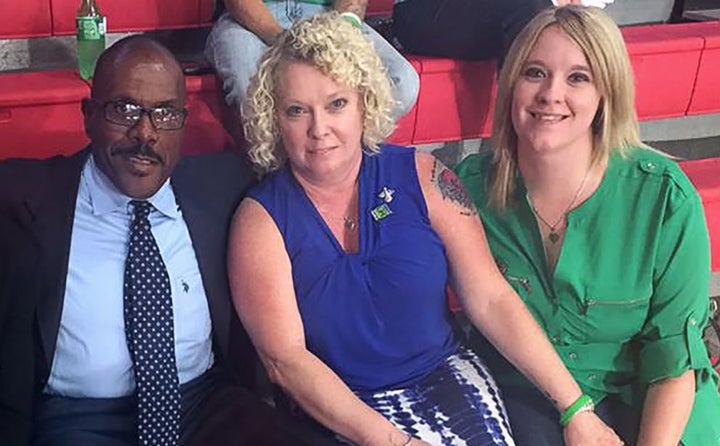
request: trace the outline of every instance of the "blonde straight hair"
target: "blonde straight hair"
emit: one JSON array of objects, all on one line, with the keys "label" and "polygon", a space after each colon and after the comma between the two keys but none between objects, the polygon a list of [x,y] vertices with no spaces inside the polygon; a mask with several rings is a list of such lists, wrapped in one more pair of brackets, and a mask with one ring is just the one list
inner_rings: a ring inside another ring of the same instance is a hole
[{"label": "blonde straight hair", "polygon": [[593,75],[595,85],[601,97],[600,104],[592,124],[593,140],[592,163],[606,162],[612,151],[617,151],[624,157],[632,148],[643,146],[639,134],[639,128],[634,106],[634,79],[628,54],[620,30],[611,18],[599,8],[570,5],[564,7],[547,9],[532,19],[512,44],[499,77],[499,87],[495,106],[492,133],[494,171],[490,179],[489,203],[499,209],[505,208],[514,192],[517,169],[517,146],[518,138],[512,122],[511,112],[514,88],[530,54],[544,29],[554,26],[564,31],[583,51]]}]

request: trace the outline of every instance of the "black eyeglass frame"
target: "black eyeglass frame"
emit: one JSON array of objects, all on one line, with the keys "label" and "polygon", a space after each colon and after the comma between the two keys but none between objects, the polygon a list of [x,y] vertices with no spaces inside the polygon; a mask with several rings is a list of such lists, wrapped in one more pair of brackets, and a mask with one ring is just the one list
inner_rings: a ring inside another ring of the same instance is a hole
[{"label": "black eyeglass frame", "polygon": [[[128,100],[115,100],[103,102],[93,98],[89,98],[89,100],[102,106],[104,119],[109,122],[114,124],[132,128],[139,123],[143,116],[147,114],[154,128],[158,130],[166,130],[168,131],[179,130],[184,127],[188,112],[186,108],[180,108],[169,106],[145,107]],[[127,117],[124,120],[112,118],[112,108],[119,105],[131,106],[139,113],[135,119],[128,115],[124,115]],[[179,125],[169,127],[161,121],[159,121],[155,113],[169,111],[178,113]]]}]

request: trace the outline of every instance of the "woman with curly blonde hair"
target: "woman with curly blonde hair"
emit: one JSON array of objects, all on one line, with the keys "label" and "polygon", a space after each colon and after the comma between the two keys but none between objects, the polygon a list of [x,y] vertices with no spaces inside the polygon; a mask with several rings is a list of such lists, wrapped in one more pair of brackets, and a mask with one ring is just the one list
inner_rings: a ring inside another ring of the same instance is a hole
[{"label": "woman with curly blonde hair", "polygon": [[392,97],[390,86],[382,63],[366,40],[358,38],[356,28],[347,26],[347,21],[329,19],[335,15],[326,14],[315,20],[293,28],[291,33],[282,37],[293,41],[271,46],[260,62],[257,74],[251,81],[247,99],[243,105],[244,128],[249,146],[248,153],[256,169],[263,175],[280,167],[285,160],[281,147],[280,132],[276,118],[275,102],[279,76],[288,63],[303,61],[314,64],[318,69],[338,82],[358,91],[364,112],[362,126],[363,130],[362,139],[363,146],[370,152],[378,152],[378,146],[394,129],[394,122],[391,116],[397,104]]},{"label": "woman with curly blonde hair", "polygon": [[[250,141],[250,158],[263,179],[240,205],[232,225],[229,251],[229,273],[235,306],[270,377],[307,413],[342,439],[361,445],[514,445],[496,384],[479,358],[462,346],[447,305],[445,287],[452,280],[472,322],[496,342],[497,346],[553,399],[560,411],[569,407],[582,393],[520,300],[503,279],[487,250],[474,248],[485,243],[481,224],[456,176],[429,154],[381,142],[392,128],[392,106],[387,76],[371,45],[353,25],[334,13],[300,21],[282,35],[263,57],[244,106],[245,127]],[[617,437],[591,413],[577,415],[568,426],[571,437],[592,445],[617,445]]]}]

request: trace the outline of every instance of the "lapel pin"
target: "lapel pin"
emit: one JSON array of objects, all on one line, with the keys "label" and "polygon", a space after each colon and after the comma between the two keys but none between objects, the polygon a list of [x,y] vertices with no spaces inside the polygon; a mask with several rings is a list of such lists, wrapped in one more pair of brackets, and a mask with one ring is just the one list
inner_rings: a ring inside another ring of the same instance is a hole
[{"label": "lapel pin", "polygon": [[390,203],[393,199],[393,195],[396,191],[392,189],[385,186],[378,195],[378,197],[384,201],[386,203]]},{"label": "lapel pin", "polygon": [[377,206],[371,210],[371,215],[375,221],[379,221],[387,217],[392,214],[392,211],[386,203]]}]

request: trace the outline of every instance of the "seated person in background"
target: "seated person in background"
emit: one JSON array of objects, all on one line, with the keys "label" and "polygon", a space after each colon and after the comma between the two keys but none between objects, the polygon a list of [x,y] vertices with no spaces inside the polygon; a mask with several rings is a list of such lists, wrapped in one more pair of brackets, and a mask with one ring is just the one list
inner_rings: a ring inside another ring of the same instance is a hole
[{"label": "seated person in background", "polygon": [[412,54],[470,60],[480,60],[501,59],[514,38],[533,16],[551,5],[552,0],[395,0],[393,15],[393,32],[405,51]]},{"label": "seated person in background", "polygon": [[419,0],[395,0],[393,15],[393,32],[405,51],[413,54],[471,60],[503,59],[505,53],[516,36],[534,15],[552,5],[564,5],[570,3],[590,3],[594,6],[602,6],[614,0]]},{"label": "seated person in background", "polygon": [[254,375],[255,355],[232,309],[226,273],[227,228],[232,214],[251,178],[250,170],[232,153],[180,160],[182,129],[186,118],[184,80],[179,64],[166,48],[147,37],[135,36],[120,40],[102,54],[97,64],[90,98],[83,101],[85,128],[92,145],[72,156],[40,160],[10,160],[0,164],[0,245],[3,261],[0,265],[0,432],[2,445],[28,445],[32,428],[34,445],[58,446],[257,445],[319,444],[290,433],[296,426],[282,424],[277,413],[242,387],[232,363],[244,368],[244,375]]},{"label": "seated person in background", "polygon": [[[579,398],[582,393],[515,292],[503,279],[487,249],[474,249],[485,244],[481,222],[456,176],[429,154],[381,143],[393,126],[390,87],[381,62],[361,32],[333,12],[298,21],[274,43],[261,60],[258,74],[253,79],[243,111],[250,158],[263,180],[240,205],[231,228],[228,266],[233,300],[269,374],[308,414],[341,437],[360,445],[514,445],[494,381],[479,358],[462,346],[450,315],[445,290],[449,279],[454,283],[469,318],[563,410]],[[590,411],[574,417],[566,432],[574,445],[618,445],[619,439]]]},{"label": "seated person in background", "polygon": [[[595,401],[597,413],[629,444],[641,446],[706,446],[720,443],[720,399],[717,375],[711,368],[701,334],[708,320],[709,244],[701,202],[695,189],[675,162],[641,144],[634,109],[633,75],[620,30],[601,9],[576,6],[547,10],[533,19],[513,44],[500,75],[493,130],[494,154],[470,156],[457,169],[480,211],[492,253],[502,272],[527,304],[586,395]],[[516,441],[523,446],[554,446],[562,444],[562,431],[553,406],[478,334],[480,349],[500,382]]]},{"label": "seated person in background", "polygon": [[[419,77],[412,65],[387,41],[363,21],[368,0],[224,0],[225,10],[217,20],[207,41],[205,52],[206,56],[222,80],[226,103],[239,115],[241,104],[245,97],[250,80],[257,70],[257,64],[262,54],[278,37],[283,30],[291,26],[294,21],[326,11],[335,10],[347,15],[347,19],[362,29],[363,33],[369,38],[382,61],[393,86],[393,96],[400,105],[394,118],[399,118],[408,112],[415,103],[419,89]],[[239,128],[239,118],[230,124]],[[231,128],[230,133],[239,134]]]}]

